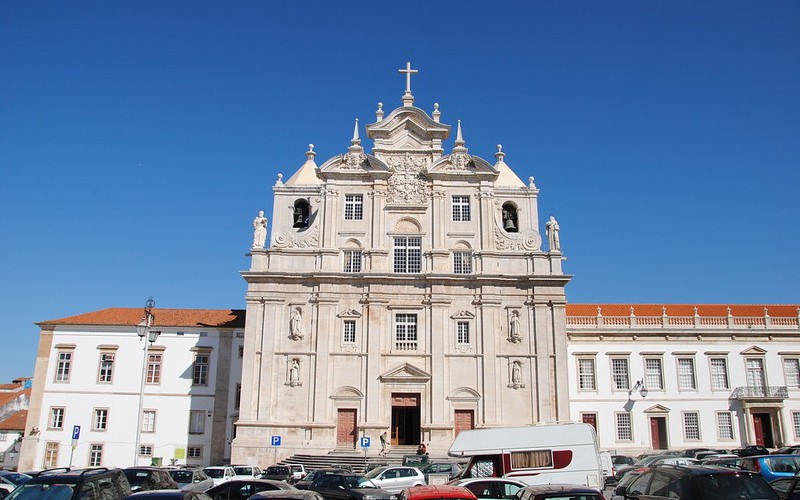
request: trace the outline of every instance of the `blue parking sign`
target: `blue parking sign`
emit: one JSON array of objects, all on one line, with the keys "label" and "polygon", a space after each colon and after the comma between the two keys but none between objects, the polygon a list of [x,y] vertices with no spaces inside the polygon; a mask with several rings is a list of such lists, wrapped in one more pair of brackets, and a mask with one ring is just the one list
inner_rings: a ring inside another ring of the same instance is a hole
[{"label": "blue parking sign", "polygon": [[364,448],[369,448],[370,446],[370,437],[363,437],[360,439],[361,447]]},{"label": "blue parking sign", "polygon": [[271,436],[271,445],[274,446],[281,446],[281,436]]},{"label": "blue parking sign", "polygon": [[73,428],[72,435],[72,439],[74,440],[78,440],[80,435],[80,426],[78,425],[74,425]]}]

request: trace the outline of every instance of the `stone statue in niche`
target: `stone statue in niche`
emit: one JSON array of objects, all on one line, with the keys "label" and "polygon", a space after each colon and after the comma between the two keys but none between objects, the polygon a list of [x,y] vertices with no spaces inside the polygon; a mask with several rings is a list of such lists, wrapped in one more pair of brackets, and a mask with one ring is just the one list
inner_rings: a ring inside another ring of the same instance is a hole
[{"label": "stone statue in niche", "polygon": [[509,331],[508,340],[513,343],[517,343],[521,341],[520,324],[520,320],[518,311],[512,311],[511,316],[509,323]]},{"label": "stone statue in niche", "polygon": [[554,216],[551,215],[545,225],[549,243],[549,250],[552,252],[561,252],[560,241],[560,237],[559,235],[560,227]]},{"label": "stone statue in niche", "polygon": [[508,387],[515,389],[523,388],[526,386],[522,382],[521,367],[521,363],[518,361],[513,361],[511,368],[511,380]]},{"label": "stone statue in niche", "polygon": [[290,337],[294,340],[299,340],[303,338],[302,327],[302,312],[300,308],[295,308],[292,313],[290,324]]},{"label": "stone statue in niche", "polygon": [[257,216],[254,218],[253,223],[254,232],[253,245],[251,245],[255,248],[263,248],[265,244],[266,237],[266,233],[267,219],[264,215],[264,211],[259,211]]},{"label": "stone statue in niche", "polygon": [[299,359],[294,358],[290,361],[289,374],[289,378],[288,385],[292,386],[292,387],[296,386],[301,385],[300,380],[300,376],[299,371],[300,367],[299,363]]}]

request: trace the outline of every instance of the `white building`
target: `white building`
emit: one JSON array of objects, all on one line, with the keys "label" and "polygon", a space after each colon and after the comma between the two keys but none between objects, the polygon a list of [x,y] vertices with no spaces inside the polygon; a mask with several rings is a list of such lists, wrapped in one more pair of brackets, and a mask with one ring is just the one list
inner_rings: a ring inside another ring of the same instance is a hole
[{"label": "white building", "polygon": [[[233,422],[237,417],[237,382],[240,378],[244,319],[242,310],[200,310],[154,309],[155,321],[152,329],[161,333],[152,345],[137,335],[135,326],[142,320],[143,310],[114,308],[42,323],[29,412],[19,465],[22,470],[46,467],[101,465],[110,466],[149,465],[154,462],[207,464],[221,462],[230,457],[229,443],[233,436]],[[141,424],[137,421],[140,395],[143,394]],[[76,425],[79,429],[77,439],[73,439]]]},{"label": "white building", "polygon": [[652,449],[681,449],[703,446],[728,449],[755,443],[772,448],[800,442],[800,347],[798,343],[800,308],[795,305],[707,305],[569,304],[567,320],[571,418],[596,425],[600,448],[628,453]]},{"label": "white building", "polygon": [[13,470],[17,469],[22,438],[24,434],[31,392],[31,379],[16,379],[9,384],[0,384],[0,469]]}]

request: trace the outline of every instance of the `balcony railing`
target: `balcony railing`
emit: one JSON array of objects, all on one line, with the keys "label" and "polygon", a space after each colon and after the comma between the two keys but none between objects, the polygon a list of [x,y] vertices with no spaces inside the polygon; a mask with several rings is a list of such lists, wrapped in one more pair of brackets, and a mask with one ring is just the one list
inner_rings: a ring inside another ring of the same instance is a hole
[{"label": "balcony railing", "polygon": [[753,399],[784,399],[788,398],[787,386],[773,386],[755,387],[743,386],[735,388],[730,398],[734,400]]},{"label": "balcony railing", "polygon": [[600,306],[596,315],[590,316],[570,316],[566,318],[568,327],[575,330],[596,329],[637,329],[672,329],[676,328],[685,329],[776,329],[780,330],[789,329],[800,330],[800,307],[797,317],[771,317],[766,307],[763,316],[733,316],[729,308],[727,316],[700,316],[695,307],[695,314],[690,316],[671,316],[667,314],[665,307],[663,314],[659,316],[636,316],[631,308],[631,314],[625,316],[613,315],[603,315]]},{"label": "balcony railing", "polygon": [[417,341],[395,341],[395,351],[417,351]]}]

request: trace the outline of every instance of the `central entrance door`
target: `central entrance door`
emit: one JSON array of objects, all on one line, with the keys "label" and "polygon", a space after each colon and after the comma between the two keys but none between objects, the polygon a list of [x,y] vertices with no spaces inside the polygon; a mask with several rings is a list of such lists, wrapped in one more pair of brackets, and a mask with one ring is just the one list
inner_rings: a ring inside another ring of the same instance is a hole
[{"label": "central entrance door", "polygon": [[775,446],[772,434],[772,430],[770,414],[766,413],[754,413],[753,417],[754,435],[756,444],[762,446],[770,448]]},{"label": "central entrance door", "polygon": [[391,426],[392,432],[391,441],[392,445],[416,445],[420,444],[421,429],[420,428],[420,395],[417,393],[392,393],[391,399],[392,409],[392,419]]},{"label": "central entrance door", "polygon": [[664,417],[650,417],[650,431],[652,446],[653,449],[668,449],[666,418]]}]

